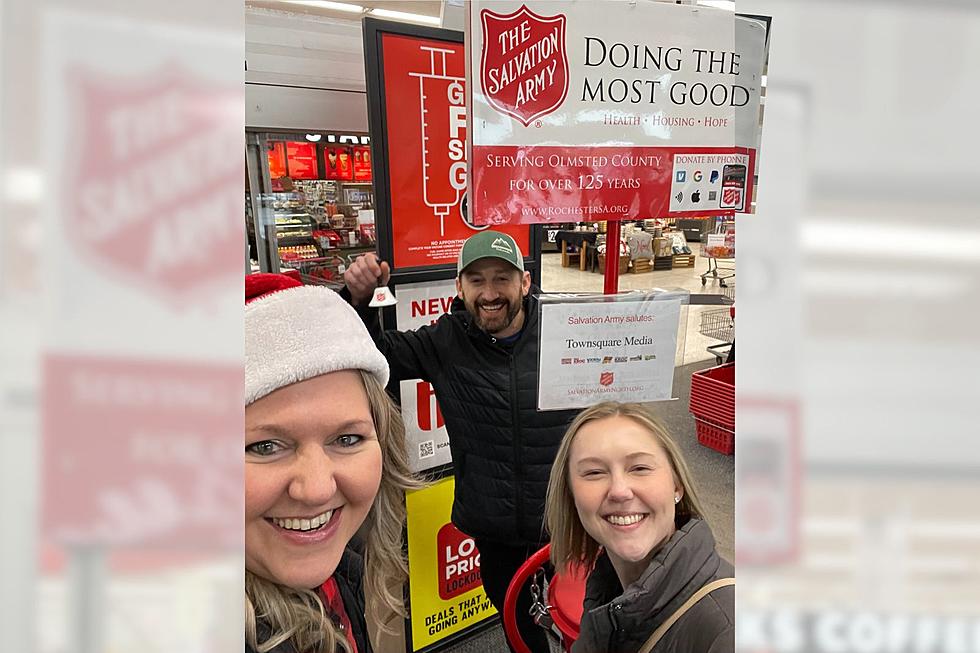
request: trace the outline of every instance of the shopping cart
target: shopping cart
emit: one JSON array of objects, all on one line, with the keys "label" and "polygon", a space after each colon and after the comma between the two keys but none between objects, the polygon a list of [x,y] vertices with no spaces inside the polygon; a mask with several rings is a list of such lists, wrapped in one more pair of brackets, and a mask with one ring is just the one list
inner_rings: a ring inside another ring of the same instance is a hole
[{"label": "shopping cart", "polygon": [[702,286],[706,285],[708,276],[718,280],[720,286],[724,288],[728,285],[726,280],[735,277],[735,267],[723,267],[719,264],[719,260],[726,261],[731,261],[734,265],[734,259],[720,259],[716,257],[705,256],[708,262],[708,270],[704,273],[700,275],[702,283]]},{"label": "shopping cart", "polygon": [[721,343],[707,346],[707,351],[714,356],[718,364],[724,362],[732,347],[735,339],[734,304],[725,308],[704,310],[701,315],[700,333],[706,337],[722,341]]},{"label": "shopping cart", "polygon": [[732,455],[734,451],[735,421],[735,363],[728,363],[692,374],[689,409],[695,418],[697,435],[699,443],[727,455]]},{"label": "shopping cart", "polygon": [[531,579],[530,589],[533,601],[530,613],[535,623],[545,629],[548,634],[558,641],[562,649],[567,653],[578,636],[588,570],[580,566],[569,567],[547,579],[544,570],[550,555],[550,543],[537,551],[518,569],[507,590],[502,615],[505,635],[512,649],[517,653],[531,653],[517,629],[516,616],[517,597],[524,585]]},{"label": "shopping cart", "polygon": [[[718,224],[716,233],[708,235],[707,242],[702,248],[701,253],[708,263],[708,268],[706,272],[700,275],[702,286],[706,285],[708,276],[719,281],[719,285],[723,288],[727,287],[726,280],[735,277],[734,259],[735,255],[734,238],[734,222],[723,221]],[[731,264],[725,268],[720,265],[720,260]]]},{"label": "shopping cart", "polygon": [[721,293],[729,300],[729,303],[734,304],[735,302],[735,283],[733,282],[726,285]]},{"label": "shopping cart", "polygon": [[283,267],[293,270],[299,275],[299,280],[305,285],[323,285],[338,290],[344,285],[343,274],[350,262],[340,255],[330,255],[321,257],[305,258],[281,259]]}]

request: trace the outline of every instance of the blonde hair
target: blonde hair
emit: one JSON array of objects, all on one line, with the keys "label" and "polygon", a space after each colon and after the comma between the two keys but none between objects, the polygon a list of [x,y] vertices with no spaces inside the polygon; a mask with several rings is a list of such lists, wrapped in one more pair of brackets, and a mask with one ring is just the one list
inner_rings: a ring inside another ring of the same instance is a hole
[{"label": "blonde hair", "polygon": [[[394,632],[387,624],[396,616],[406,616],[402,597],[394,595],[388,587],[404,583],[409,572],[402,550],[402,531],[405,521],[404,493],[422,486],[410,473],[405,448],[405,429],[398,409],[373,374],[361,370],[361,376],[367,395],[382,454],[382,472],[379,491],[360,531],[365,536],[364,587],[368,612],[382,616],[381,630]],[[299,652],[332,653],[339,647],[349,653],[349,646],[345,636],[331,620],[315,590],[289,588],[259,577],[245,570],[245,642],[259,653],[264,653],[287,641]]]},{"label": "blonde hair", "polygon": [[681,452],[670,436],[667,430],[646,407],[637,403],[604,402],[583,410],[572,422],[562,440],[551,471],[545,503],[545,523],[551,538],[551,561],[557,570],[569,564],[581,564],[589,568],[593,567],[601,546],[585,530],[579,518],[569,484],[570,449],[575,437],[582,427],[589,423],[617,416],[631,419],[649,431],[663,449],[666,454],[676,482],[683,490],[681,500],[675,507],[675,526],[680,527],[693,517],[704,519],[704,513],[688,468]]}]

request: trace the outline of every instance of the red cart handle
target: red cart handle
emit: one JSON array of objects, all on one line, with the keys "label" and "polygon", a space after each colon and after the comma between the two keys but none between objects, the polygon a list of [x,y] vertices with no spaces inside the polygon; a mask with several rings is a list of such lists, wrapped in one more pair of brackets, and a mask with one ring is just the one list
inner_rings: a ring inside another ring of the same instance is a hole
[{"label": "red cart handle", "polygon": [[526,581],[531,576],[547,562],[550,555],[550,544],[547,544],[531,556],[517,571],[507,589],[503,609],[503,623],[506,638],[516,653],[532,653],[519,633],[516,622],[516,607],[518,596]]}]

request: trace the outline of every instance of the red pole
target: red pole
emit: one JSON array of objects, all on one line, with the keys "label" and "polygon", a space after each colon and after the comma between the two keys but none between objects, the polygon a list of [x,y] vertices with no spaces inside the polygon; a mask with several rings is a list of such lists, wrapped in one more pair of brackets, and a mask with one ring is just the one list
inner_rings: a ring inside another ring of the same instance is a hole
[{"label": "red pole", "polygon": [[606,260],[604,278],[604,294],[618,294],[619,263],[620,249],[620,221],[609,220],[607,223],[606,246]]}]

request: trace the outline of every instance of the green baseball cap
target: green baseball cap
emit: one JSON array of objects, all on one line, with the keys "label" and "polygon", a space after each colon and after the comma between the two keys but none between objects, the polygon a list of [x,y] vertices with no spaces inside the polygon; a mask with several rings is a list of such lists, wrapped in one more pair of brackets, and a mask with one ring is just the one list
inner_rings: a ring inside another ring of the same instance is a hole
[{"label": "green baseball cap", "polygon": [[465,241],[459,255],[457,271],[458,275],[468,266],[475,261],[485,258],[497,258],[505,261],[524,273],[523,256],[518,246],[512,237],[504,233],[490,230],[486,230],[473,235]]}]

